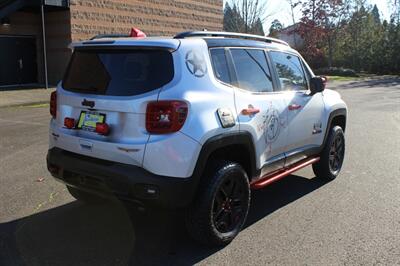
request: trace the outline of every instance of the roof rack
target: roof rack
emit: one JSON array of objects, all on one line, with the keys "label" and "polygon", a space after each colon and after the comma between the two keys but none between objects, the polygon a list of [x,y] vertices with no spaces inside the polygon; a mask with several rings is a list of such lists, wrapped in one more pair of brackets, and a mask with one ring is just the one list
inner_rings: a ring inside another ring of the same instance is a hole
[{"label": "roof rack", "polygon": [[273,42],[289,46],[287,42],[277,39],[269,37],[266,37],[258,35],[247,34],[239,33],[227,32],[205,31],[186,31],[188,32],[183,32],[178,34],[173,38],[176,39],[182,39],[192,37],[224,37],[231,38],[250,39],[271,43]]},{"label": "roof rack", "polygon": [[97,35],[91,38],[90,40],[93,40],[107,38],[126,38],[131,36],[128,34],[100,34],[98,35]]}]

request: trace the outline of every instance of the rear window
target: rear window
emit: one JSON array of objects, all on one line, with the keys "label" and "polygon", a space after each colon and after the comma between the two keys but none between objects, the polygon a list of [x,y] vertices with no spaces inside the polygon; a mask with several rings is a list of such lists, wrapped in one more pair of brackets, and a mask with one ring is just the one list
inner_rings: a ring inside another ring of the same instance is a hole
[{"label": "rear window", "polygon": [[165,50],[104,50],[82,49],[74,52],[62,83],[65,90],[82,93],[106,95],[119,96],[131,96],[145,93],[161,87],[171,81],[174,75],[173,61],[171,53]]}]

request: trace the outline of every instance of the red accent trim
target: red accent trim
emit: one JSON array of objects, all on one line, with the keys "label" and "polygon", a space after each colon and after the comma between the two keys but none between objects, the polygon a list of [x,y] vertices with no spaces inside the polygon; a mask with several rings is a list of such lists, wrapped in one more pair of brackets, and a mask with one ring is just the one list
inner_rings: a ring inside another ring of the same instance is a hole
[{"label": "red accent trim", "polygon": [[252,115],[256,114],[260,112],[260,109],[254,108],[249,108],[247,109],[243,109],[241,112],[242,115]]},{"label": "red accent trim", "polygon": [[264,187],[293,173],[294,172],[299,170],[307,166],[317,162],[320,160],[320,157],[314,157],[316,158],[307,159],[295,164],[291,167],[268,174],[260,179],[250,183],[251,189],[260,189]]},{"label": "red accent trim", "polygon": [[292,104],[288,106],[288,109],[291,111],[300,109],[302,106],[297,104]]}]

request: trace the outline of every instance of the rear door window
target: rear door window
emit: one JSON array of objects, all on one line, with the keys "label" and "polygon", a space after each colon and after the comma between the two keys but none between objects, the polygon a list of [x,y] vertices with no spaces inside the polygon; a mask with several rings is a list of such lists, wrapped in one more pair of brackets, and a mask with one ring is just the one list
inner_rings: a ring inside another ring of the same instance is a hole
[{"label": "rear door window", "polygon": [[282,90],[290,90],[294,91],[303,90],[307,90],[307,81],[305,76],[300,58],[294,55],[288,53],[273,51],[270,54],[275,66],[279,79]]},{"label": "rear door window", "polygon": [[225,49],[211,49],[210,51],[211,59],[214,71],[214,73],[217,79],[225,83],[230,84],[231,84],[231,79],[230,75],[226,56],[225,51]]},{"label": "rear door window", "polygon": [[170,82],[174,76],[174,69],[172,56],[170,52],[165,50],[117,50],[77,49],[73,55],[63,81],[63,87],[65,90],[82,93],[118,96],[131,96],[145,93],[161,87]]},{"label": "rear door window", "polygon": [[232,58],[234,63],[238,81],[238,86],[242,89],[258,93],[273,92],[273,86],[271,73],[266,59],[265,53],[263,50],[251,49],[231,49]]}]

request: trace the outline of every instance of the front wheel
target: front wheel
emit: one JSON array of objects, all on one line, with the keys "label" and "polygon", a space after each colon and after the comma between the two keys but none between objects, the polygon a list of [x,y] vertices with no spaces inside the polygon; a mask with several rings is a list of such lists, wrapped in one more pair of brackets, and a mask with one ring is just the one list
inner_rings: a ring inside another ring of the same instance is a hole
[{"label": "front wheel", "polygon": [[343,129],[339,126],[335,126],[330,130],[328,138],[324,147],[320,155],[320,161],[314,164],[313,165],[313,170],[315,175],[320,178],[324,178],[330,180],[335,179],[339,174],[341,170],[343,164],[345,152],[345,139]]},{"label": "front wheel", "polygon": [[235,238],[242,228],[246,220],[249,208],[250,200],[250,188],[247,174],[239,164],[230,162],[221,162],[210,168],[202,179],[202,183],[199,188],[199,191],[193,203],[188,210],[186,222],[189,234],[196,240],[204,244],[211,246],[222,246],[228,244]]}]

